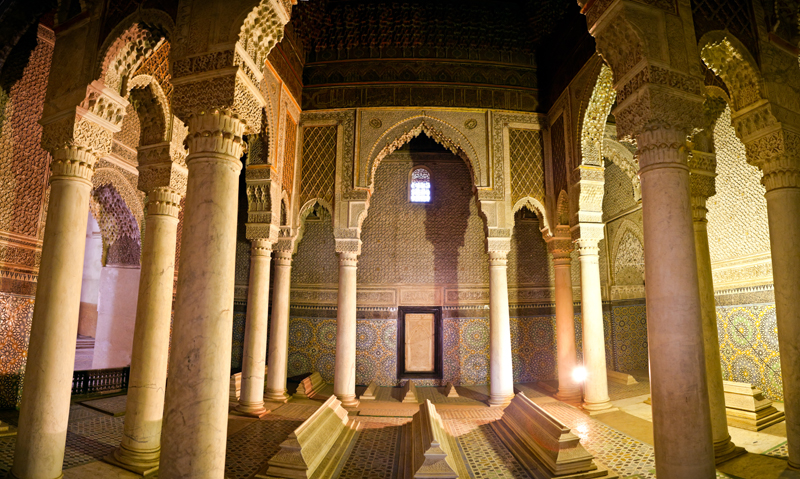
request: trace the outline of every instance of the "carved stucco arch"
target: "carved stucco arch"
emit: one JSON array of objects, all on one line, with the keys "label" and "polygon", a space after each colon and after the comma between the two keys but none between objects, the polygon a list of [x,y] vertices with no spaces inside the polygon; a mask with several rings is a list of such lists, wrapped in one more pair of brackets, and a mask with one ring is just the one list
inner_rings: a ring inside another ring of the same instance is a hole
[{"label": "carved stucco arch", "polygon": [[562,226],[565,227],[569,227],[569,197],[566,191],[562,190],[559,194],[556,205],[556,215],[553,222],[556,227]]},{"label": "carved stucco arch", "polygon": [[282,6],[278,5],[276,0],[261,0],[254,8],[234,22],[234,27],[238,30],[235,38],[237,42],[252,60],[261,72],[265,66],[267,57],[274,46],[283,38],[284,26],[289,20],[287,13]]},{"label": "carved stucco arch", "polygon": [[104,266],[107,262],[110,250],[114,248],[128,258],[124,264],[138,264],[141,248],[141,237],[140,224],[141,218],[137,218],[131,208],[130,199],[125,199],[131,191],[121,192],[120,189],[127,190],[132,188],[124,188],[127,181],[123,179],[121,183],[114,175],[114,170],[109,168],[101,168],[93,177],[93,187],[90,197],[90,211],[97,222],[101,232],[103,249],[102,262]]},{"label": "carved stucco arch", "polygon": [[512,211],[512,215],[514,215],[523,208],[526,208],[535,213],[539,220],[540,226],[540,231],[546,241],[548,237],[553,235],[553,230],[547,216],[545,207],[540,201],[530,196],[525,197],[521,198],[513,205]]},{"label": "carved stucco arch", "polygon": [[602,166],[603,148],[603,142],[607,120],[616,97],[616,91],[613,87],[613,75],[610,67],[603,63],[598,74],[596,82],[582,119],[580,136],[581,164],[596,166]]},{"label": "carved stucco arch", "polygon": [[141,128],[140,146],[145,146],[170,140],[171,109],[168,101],[159,83],[150,75],[139,75],[129,80],[127,95],[129,100],[133,103],[139,116]]},{"label": "carved stucco arch", "polygon": [[610,268],[612,272],[615,286],[617,284],[616,277],[616,267],[619,248],[626,234],[630,233],[637,239],[644,250],[644,244],[643,231],[633,222],[627,219],[623,219],[614,237],[611,252],[612,256],[611,259]]},{"label": "carved stucco arch", "polygon": [[111,32],[105,40],[98,53],[99,62],[97,76],[109,88],[120,94],[124,94],[123,88],[124,84],[123,80],[125,75],[134,73],[144,60],[150,56],[161,43],[170,37],[175,27],[171,17],[164,11],[153,9],[142,9],[121,21]]},{"label": "carved stucco arch", "polygon": [[369,150],[366,167],[361,169],[366,172],[366,178],[359,177],[357,186],[365,187],[372,191],[374,187],[375,172],[381,161],[390,154],[424,132],[429,137],[465,161],[470,171],[473,187],[488,186],[481,184],[482,173],[476,149],[462,132],[456,127],[440,119],[421,114],[400,121],[384,132],[373,144]]},{"label": "carved stucco arch", "polygon": [[737,111],[760,100],[765,99],[764,83],[757,64],[751,52],[731,33],[723,31],[712,31],[703,35],[698,44],[698,49],[702,60],[706,66],[722,79],[729,91],[732,102],[732,110]]},{"label": "carved stucco arch", "polygon": [[298,229],[296,237],[294,241],[294,251],[295,253],[303,237],[306,225],[306,219],[313,209],[315,205],[319,204],[321,206],[326,209],[331,218],[332,228],[335,222],[334,212],[331,204],[321,198],[314,198],[307,201],[299,210],[297,220]]},{"label": "carved stucco arch", "polygon": [[93,188],[108,184],[112,185],[122,198],[140,229],[143,224],[144,210],[144,195],[137,191],[134,187],[119,171],[114,168],[101,167],[96,169],[92,177]]},{"label": "carved stucco arch", "polygon": [[631,151],[619,142],[606,137],[603,141],[603,155],[625,172],[632,182],[634,193],[634,201],[641,201],[641,185],[638,173],[638,162]]}]

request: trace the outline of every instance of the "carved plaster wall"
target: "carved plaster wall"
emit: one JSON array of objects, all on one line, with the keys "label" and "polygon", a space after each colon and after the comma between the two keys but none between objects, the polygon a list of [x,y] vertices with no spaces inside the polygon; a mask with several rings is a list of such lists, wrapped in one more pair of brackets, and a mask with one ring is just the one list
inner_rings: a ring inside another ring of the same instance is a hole
[{"label": "carved plaster wall", "polygon": [[766,201],[764,197],[765,190],[760,182],[762,175],[758,168],[747,163],[745,156],[745,147],[737,137],[730,121],[731,115],[730,108],[726,108],[717,122],[714,131],[714,143],[717,155],[716,194],[707,200],[709,245],[715,289],[720,290],[772,282],[772,273]]}]

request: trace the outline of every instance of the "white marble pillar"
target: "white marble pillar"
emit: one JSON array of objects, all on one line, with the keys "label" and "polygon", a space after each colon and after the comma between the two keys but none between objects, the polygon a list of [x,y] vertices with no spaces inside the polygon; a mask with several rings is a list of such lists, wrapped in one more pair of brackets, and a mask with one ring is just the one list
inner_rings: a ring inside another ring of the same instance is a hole
[{"label": "white marble pillar", "polygon": [[267,342],[270,269],[272,250],[272,244],[267,239],[252,239],[250,265],[250,273],[248,291],[247,315],[245,327],[241,388],[239,403],[236,408],[236,412],[248,416],[261,417],[269,412],[264,405],[264,391]]},{"label": "white marble pillar", "polygon": [[489,251],[490,293],[490,391],[489,406],[505,406],[510,402],[514,395],[510,329],[509,306],[507,280],[507,259],[508,251]]},{"label": "white marble pillar", "polygon": [[584,367],[587,373],[584,385],[584,399],[583,408],[591,412],[598,412],[612,408],[608,392],[604,329],[599,264],[599,238],[583,238],[575,241],[579,253],[581,285],[582,350]]},{"label": "white marble pillar", "polygon": [[220,479],[224,473],[227,431],[234,286],[236,231],[239,177],[243,147],[242,136],[245,126],[235,113],[224,110],[210,110],[191,115],[188,120],[188,181],[182,230],[181,251],[165,406],[159,476],[163,479],[189,478],[196,479]]},{"label": "white marble pillar", "polygon": [[689,192],[689,173],[684,145],[686,136],[685,132],[664,128],[643,131],[637,135],[640,154],[640,171],[643,214],[648,337],[656,469],[659,479],[715,478],[715,467],[710,416],[696,256]]},{"label": "white marble pillar", "polygon": [[[786,420],[786,426],[789,454],[789,466],[800,471],[800,303],[797,299],[800,278],[800,158],[783,158],[783,163],[775,160],[773,164],[767,166],[763,181],[765,185],[772,256],[773,275],[780,356]],[[797,151],[791,151],[790,154],[797,155]]]},{"label": "white marble pillar", "polygon": [[286,389],[288,358],[288,341],[291,277],[292,251],[281,250],[274,253],[275,270],[274,272],[272,317],[270,325],[269,344],[269,353],[267,383],[264,395],[265,400],[273,402],[284,402],[288,400]]},{"label": "white marble pillar", "polygon": [[80,147],[67,147],[55,151],[51,165],[50,194],[42,249],[36,300],[34,307],[20,412],[18,433],[11,476],[20,479],[50,479],[60,477],[65,450],[80,303],[80,294],[92,176],[97,158],[95,153]]},{"label": "white marble pillar", "polygon": [[140,474],[145,474],[157,469],[160,456],[160,442],[169,349],[176,239],[181,195],[172,188],[162,187],[151,190],[148,196],[145,234],[143,238],[141,260],[141,272],[138,295],[126,413],[121,444],[106,461]]},{"label": "white marble pillar", "polygon": [[355,388],[356,356],[356,340],[357,270],[358,255],[352,252],[339,252],[339,269],[336,352],[335,360],[334,393],[341,402],[344,407],[357,407],[360,402],[356,399]]},{"label": "white marble pillar", "polygon": [[574,320],[573,295],[571,273],[570,248],[551,248],[553,259],[555,279],[555,304],[557,351],[558,391],[555,397],[562,401],[574,403],[580,403],[582,396],[581,385],[576,383],[573,378],[573,373],[577,365],[575,329]]},{"label": "white marble pillar", "polygon": [[719,346],[715,299],[706,218],[707,209],[706,204],[707,198],[715,194],[715,172],[702,169],[695,169],[695,166],[708,165],[714,170],[716,162],[713,154],[693,150],[689,162],[691,169],[690,183],[692,215],[697,263],[698,279],[704,342],[705,361],[711,418],[715,460],[717,464],[747,453],[744,448],[735,446],[731,439],[728,429]]}]

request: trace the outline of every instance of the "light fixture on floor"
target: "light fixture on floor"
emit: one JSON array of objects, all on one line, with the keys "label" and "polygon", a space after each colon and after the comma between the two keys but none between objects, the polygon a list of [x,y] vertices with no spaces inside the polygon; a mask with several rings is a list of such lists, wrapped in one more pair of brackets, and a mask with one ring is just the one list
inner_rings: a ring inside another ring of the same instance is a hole
[{"label": "light fixture on floor", "polygon": [[572,376],[574,382],[578,383],[582,383],[587,379],[588,374],[584,366],[580,366],[573,369]]}]

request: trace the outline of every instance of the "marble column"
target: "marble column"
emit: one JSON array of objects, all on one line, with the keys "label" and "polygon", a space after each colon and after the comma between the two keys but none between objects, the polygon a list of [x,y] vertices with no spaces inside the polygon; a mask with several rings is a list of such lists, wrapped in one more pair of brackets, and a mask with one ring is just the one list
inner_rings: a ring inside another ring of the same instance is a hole
[{"label": "marble column", "polygon": [[[581,238],[575,242],[579,253],[581,284],[582,351],[584,365],[587,375],[584,384],[584,399],[583,408],[591,412],[598,412],[612,408],[608,392],[603,315],[599,263],[599,238]],[[596,229],[601,232],[602,225]]]},{"label": "marble column", "polygon": [[353,252],[339,252],[339,269],[336,352],[335,360],[334,393],[345,407],[355,407],[359,404],[355,392],[356,352],[356,338],[357,272],[358,255]]},{"label": "marble column", "polygon": [[[800,282],[800,160],[796,156],[798,151],[792,150],[762,166],[764,173],[762,181],[766,189],[765,197],[767,204],[777,321],[789,455],[789,466],[800,471],[800,373],[800,303],[797,299]],[[752,150],[748,144],[748,162]],[[799,137],[794,135],[795,145]]]},{"label": "marble column", "polygon": [[648,336],[655,452],[657,475],[662,479],[711,478],[716,477],[706,376],[706,367],[696,254],[689,193],[689,172],[684,145],[687,136],[684,132],[663,127],[641,131],[637,136],[640,154],[640,171],[643,215]]},{"label": "marble column", "polygon": [[106,461],[141,474],[148,474],[158,468],[161,445],[161,431],[169,349],[176,239],[181,195],[171,187],[153,188],[148,195],[145,235],[142,243],[140,279],[134,332],[126,413],[121,444]]},{"label": "marble column", "polygon": [[264,405],[264,392],[269,298],[270,267],[272,250],[272,244],[267,239],[253,239],[251,244],[250,271],[248,290],[247,314],[245,329],[240,399],[235,411],[244,415],[256,417],[261,417],[269,412]]},{"label": "marble column", "polygon": [[555,397],[562,401],[574,403],[579,403],[582,398],[582,386],[573,380],[573,372],[577,365],[576,346],[571,269],[570,247],[563,244],[570,240],[562,241],[554,240],[550,243],[552,252],[555,275],[555,305],[557,345],[558,391]]},{"label": "marble column", "polygon": [[97,158],[94,152],[77,146],[55,150],[51,165],[50,194],[42,249],[36,300],[34,307],[20,412],[18,433],[11,476],[20,479],[48,479],[61,477],[67,431],[80,303],[80,294],[92,175]]},{"label": "marble column", "polygon": [[[732,443],[728,429],[719,346],[716,311],[706,217],[707,210],[706,205],[707,198],[715,194],[715,155],[694,150],[689,159],[691,170],[690,181],[691,203],[698,277],[704,344],[705,362],[715,460],[717,464],[746,453],[745,449]],[[708,166],[712,170],[700,169],[701,166]]]},{"label": "marble column", "polygon": [[514,396],[513,375],[513,367],[511,349],[509,307],[507,279],[507,259],[508,251],[489,251],[490,291],[490,391],[489,406],[506,406]]},{"label": "marble column", "polygon": [[270,326],[267,384],[264,395],[265,400],[273,402],[286,402],[289,397],[286,392],[287,371],[288,363],[288,338],[291,276],[292,250],[281,250],[274,253],[275,269],[274,273],[272,318]]},{"label": "marble column", "polygon": [[242,166],[244,124],[235,113],[220,109],[203,111],[188,118],[187,155],[188,181],[182,231],[181,250],[165,406],[159,476],[163,479],[188,478],[221,478],[224,474],[227,431],[234,286],[236,231],[239,176]]}]

